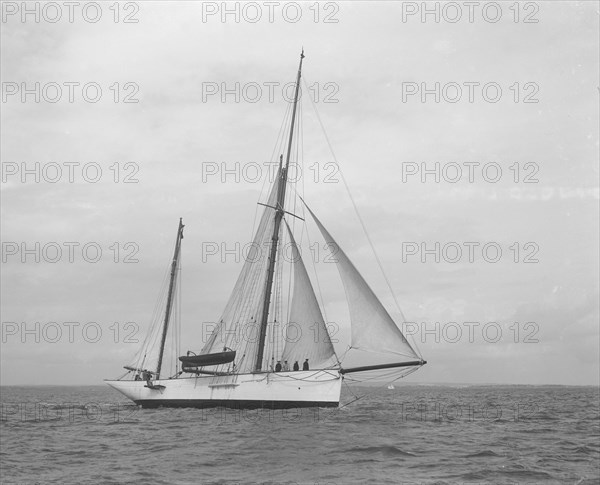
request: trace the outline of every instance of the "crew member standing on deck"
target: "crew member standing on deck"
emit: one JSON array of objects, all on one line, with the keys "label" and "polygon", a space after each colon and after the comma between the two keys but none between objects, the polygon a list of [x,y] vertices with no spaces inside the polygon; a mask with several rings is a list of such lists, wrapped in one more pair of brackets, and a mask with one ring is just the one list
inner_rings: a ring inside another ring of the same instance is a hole
[{"label": "crew member standing on deck", "polygon": [[309,366],[308,359],[305,359],[304,363],[303,364],[303,370],[309,370]]},{"label": "crew member standing on deck", "polygon": [[152,382],[151,381],[152,375],[151,373],[147,371],[143,371],[143,378],[146,382],[147,383],[147,387],[151,387],[152,386]]}]

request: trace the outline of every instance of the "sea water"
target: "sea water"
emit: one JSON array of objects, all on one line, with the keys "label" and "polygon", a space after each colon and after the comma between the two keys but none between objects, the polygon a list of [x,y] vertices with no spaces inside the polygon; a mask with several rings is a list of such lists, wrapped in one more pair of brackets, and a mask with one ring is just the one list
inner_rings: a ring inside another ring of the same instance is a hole
[{"label": "sea water", "polygon": [[600,484],[600,456],[599,389],[595,387],[543,386],[442,386],[396,385],[396,389],[344,387],[340,409],[242,410],[218,409],[141,409],[107,386],[79,387],[1,387],[1,484],[69,484],[92,483],[199,484],[251,483],[270,484],[348,484],[355,483],[402,484],[458,483],[523,484],[543,483]]}]

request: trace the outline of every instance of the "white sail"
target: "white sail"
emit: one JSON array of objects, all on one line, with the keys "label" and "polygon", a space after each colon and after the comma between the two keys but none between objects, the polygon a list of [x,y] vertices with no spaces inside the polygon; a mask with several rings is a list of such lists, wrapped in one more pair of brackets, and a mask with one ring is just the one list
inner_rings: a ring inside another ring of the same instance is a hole
[{"label": "white sail", "polygon": [[350,313],[351,325],[351,344],[353,348],[370,351],[398,354],[411,358],[420,359],[382,304],[364,279],[344,252],[314,214],[307,205],[307,207],[327,243],[336,250],[335,254],[336,264],[343,283]]},{"label": "white sail", "polygon": [[294,274],[294,285],[288,326],[285,335],[285,345],[282,360],[287,360],[290,366],[297,361],[301,368],[305,359],[309,359],[309,366],[313,368],[326,368],[337,364],[337,358],[305,266],[290,229],[286,223],[292,248],[292,258]]},{"label": "white sail", "polygon": [[[276,180],[266,201],[268,206],[264,209],[252,244],[232,293],[220,318],[200,353],[205,354],[222,351],[224,346],[237,351],[235,363],[239,372],[251,372],[254,368],[254,364],[258,350],[258,335],[263,306],[268,259],[268,252],[271,242],[274,220],[274,211],[271,207],[275,206],[278,184]],[[266,366],[266,355],[264,361]]]}]

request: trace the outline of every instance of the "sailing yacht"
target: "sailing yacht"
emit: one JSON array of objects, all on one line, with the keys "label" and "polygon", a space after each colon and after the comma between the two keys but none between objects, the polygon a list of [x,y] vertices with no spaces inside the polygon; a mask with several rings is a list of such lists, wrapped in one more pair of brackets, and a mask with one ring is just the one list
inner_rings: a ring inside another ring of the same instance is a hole
[{"label": "sailing yacht", "polygon": [[[302,201],[328,246],[336,249],[335,260],[344,288],[350,316],[351,334],[351,349],[393,355],[395,360],[351,367],[344,366],[336,352],[289,220],[300,217],[286,209],[286,196],[304,53],[302,52],[298,69],[285,159],[280,156],[277,175],[266,199],[253,241],[234,288],[221,316],[200,351],[196,353],[191,351],[174,359],[177,365],[168,372],[165,368],[165,352],[167,336],[171,325],[184,229],[183,220],[179,221],[164,311],[131,364],[125,366],[127,373],[118,379],[104,381],[142,407],[215,407],[246,408],[339,407],[342,384],[347,375],[404,367],[413,371],[426,363],[410,344],[388,312],[346,254],[310,208]],[[289,308],[284,312],[281,308],[283,288],[281,284],[283,239],[292,247],[290,294],[286,295]],[[282,327],[294,327],[294,338],[277,339]],[[287,363],[300,363],[295,370],[290,370]]]}]

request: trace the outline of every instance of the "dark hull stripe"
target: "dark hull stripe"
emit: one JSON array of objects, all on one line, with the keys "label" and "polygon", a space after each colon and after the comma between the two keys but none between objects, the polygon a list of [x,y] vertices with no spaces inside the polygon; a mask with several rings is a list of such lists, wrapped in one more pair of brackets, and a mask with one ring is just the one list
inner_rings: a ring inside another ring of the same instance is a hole
[{"label": "dark hull stripe", "polygon": [[271,409],[285,409],[311,407],[339,407],[339,402],[335,401],[331,402],[319,401],[272,401],[250,400],[195,400],[191,399],[187,400],[160,400],[136,400],[135,403],[145,408],[171,407],[186,408],[204,408],[223,407],[233,409],[258,409],[262,408]]}]

